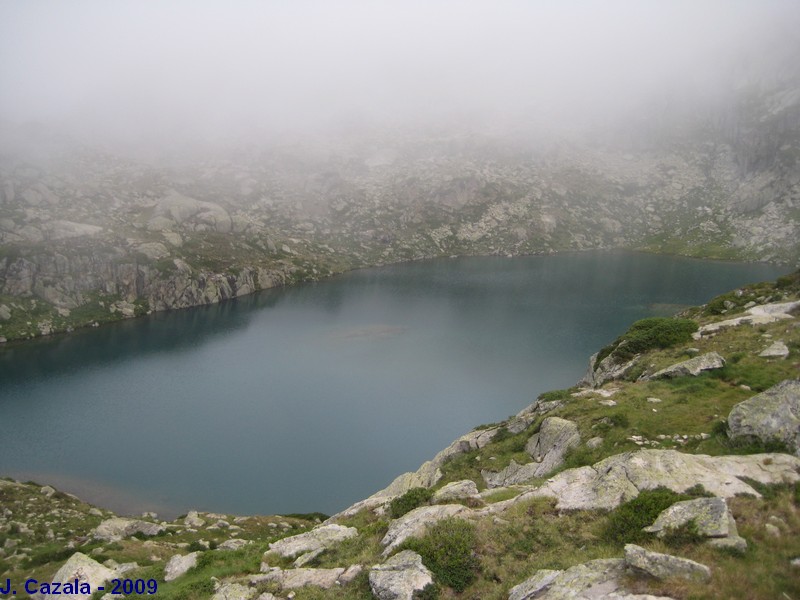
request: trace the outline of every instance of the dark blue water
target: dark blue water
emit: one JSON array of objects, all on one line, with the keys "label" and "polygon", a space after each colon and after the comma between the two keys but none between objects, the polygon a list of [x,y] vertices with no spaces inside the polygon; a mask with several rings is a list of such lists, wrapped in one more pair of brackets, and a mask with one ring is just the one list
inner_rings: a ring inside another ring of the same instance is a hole
[{"label": "dark blue water", "polygon": [[510,259],[489,257],[440,260],[353,272],[321,283],[271,291],[219,305],[170,313],[0,349],[0,474],[52,483],[103,505],[126,512],[154,509],[168,516],[194,508],[237,513],[334,512],[388,484],[398,473],[414,469],[458,436],[482,423],[502,420],[530,403],[541,391],[570,386],[583,374],[589,355],[622,332],[634,320],[700,302],[742,284],[775,278],[787,270],[776,266],[706,261],[631,253],[584,253]]}]

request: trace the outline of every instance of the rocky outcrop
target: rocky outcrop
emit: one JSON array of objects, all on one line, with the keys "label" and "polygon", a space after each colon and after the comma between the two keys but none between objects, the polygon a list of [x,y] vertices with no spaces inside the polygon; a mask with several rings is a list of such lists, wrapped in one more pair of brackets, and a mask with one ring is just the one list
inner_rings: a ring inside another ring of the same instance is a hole
[{"label": "rocky outcrop", "polygon": [[671,600],[664,597],[656,598],[652,596],[631,594],[625,591],[623,583],[628,571],[628,567],[624,559],[600,559],[577,565],[564,570],[539,570],[530,578],[510,590],[509,600],[590,600],[594,599],[615,600]]},{"label": "rocky outcrop", "polygon": [[353,514],[367,505],[374,506],[382,502],[402,494],[415,487],[431,488],[441,479],[442,475],[440,468],[443,463],[452,457],[475,449],[479,449],[490,443],[501,427],[493,427],[485,429],[476,429],[460,437],[439,453],[430,461],[426,461],[416,472],[403,474],[394,479],[390,485],[374,494],[369,498],[354,505],[334,516],[334,518]]},{"label": "rocky outcrop", "polygon": [[689,559],[649,551],[639,546],[628,543],[625,547],[625,561],[627,565],[657,579],[665,579],[676,578],[699,581],[708,581],[712,575],[710,569],[706,566]]},{"label": "rocky outcrop", "polygon": [[200,553],[198,552],[193,552],[186,555],[175,555],[168,561],[165,567],[164,576],[164,581],[171,581],[183,575],[191,569],[197,566],[197,560]]},{"label": "rocky outcrop", "polygon": [[580,444],[580,436],[576,424],[571,421],[557,417],[548,417],[543,420],[540,430],[529,438],[525,448],[526,452],[539,464],[543,476],[562,465],[565,453],[570,449]]},{"label": "rocky outcrop", "polygon": [[661,512],[654,523],[643,530],[647,532],[655,533],[658,537],[662,537],[673,531],[690,523],[694,523],[698,534],[714,541],[713,545],[744,550],[747,546],[746,541],[738,535],[735,519],[729,509],[725,500],[721,498],[699,498],[697,499],[678,502]]},{"label": "rocky outcrop", "polygon": [[161,525],[144,521],[126,518],[116,517],[102,522],[93,532],[92,534],[95,539],[106,541],[118,541],[136,534],[141,534],[147,536],[155,536],[165,531],[165,527]]},{"label": "rocky outcrop", "polygon": [[642,380],[650,380],[690,376],[696,376],[705,371],[723,368],[725,364],[725,359],[716,352],[710,352],[670,366],[660,370],[653,374],[641,377]]},{"label": "rocky outcrop", "polygon": [[369,582],[372,593],[379,600],[412,600],[414,593],[422,590],[433,582],[432,574],[423,564],[420,556],[413,551],[405,550],[392,557],[382,564],[376,565],[371,568],[369,575]]},{"label": "rocky outcrop", "polygon": [[424,534],[428,527],[443,519],[450,517],[465,516],[469,513],[469,509],[459,504],[450,504],[419,507],[407,513],[398,519],[394,520],[380,543],[385,547],[382,555],[387,556],[407,539],[411,537],[418,537]]},{"label": "rocky outcrop", "polygon": [[581,387],[599,388],[606,382],[621,379],[627,375],[636,365],[639,358],[639,354],[626,361],[619,363],[613,353],[607,356],[597,364],[596,360],[598,355],[597,353],[590,356],[588,369],[585,375],[577,384]]},{"label": "rocky outcrop", "polygon": [[292,589],[310,586],[319,587],[324,589],[328,589],[338,584],[341,577],[345,573],[346,569],[341,567],[327,569],[319,568],[297,568],[284,570],[277,568],[270,569],[267,573],[261,576],[257,576],[252,580],[257,583],[268,582],[274,582],[286,589]]},{"label": "rocky outcrop", "polygon": [[[52,581],[64,584],[76,581],[80,584],[88,583],[92,592],[105,583],[118,576],[115,571],[102,565],[80,552],[75,552],[67,561],[53,576]],[[88,598],[88,596],[80,593],[61,594],[57,597],[67,600],[76,600]],[[35,594],[31,596],[37,600],[44,600],[51,595]]]},{"label": "rocky outcrop", "polygon": [[215,593],[212,597],[212,600],[250,600],[255,597],[257,592],[254,588],[234,582],[228,582],[220,584]]},{"label": "rocky outcrop", "polygon": [[539,487],[518,496],[514,501],[520,501],[531,495],[552,497],[557,500],[557,507],[564,510],[585,509],[611,509],[637,496],[640,491],[663,486],[677,492],[682,492],[698,484],[715,496],[729,498],[741,493],[759,497],[759,492],[738,477],[751,478],[761,483],[771,484],[800,481],[800,459],[784,454],[770,454],[717,457],[685,454],[672,450],[648,450],[624,453],[607,458],[591,466],[568,470],[558,474]]},{"label": "rocky outcrop", "polygon": [[704,325],[699,327],[698,331],[691,335],[696,339],[700,339],[701,337],[713,334],[724,328],[740,326],[745,324],[750,325],[763,325],[782,320],[792,319],[794,318],[791,313],[800,307],[800,301],[791,301],[793,302],[774,303],[770,303],[754,306],[748,309],[745,315]]},{"label": "rocky outcrop", "polygon": [[459,499],[474,497],[478,495],[478,489],[476,483],[471,480],[462,480],[449,483],[435,492],[431,500],[434,503],[441,503]]},{"label": "rocky outcrop", "polygon": [[345,540],[356,536],[358,532],[356,528],[343,526],[335,524],[324,524],[304,533],[282,539],[269,544],[269,552],[275,552],[284,557],[293,557],[307,552],[329,548]]},{"label": "rocky outcrop", "polygon": [[777,442],[785,444],[791,451],[800,457],[800,380],[786,380],[763,392],[734,406],[728,417],[728,426],[730,438],[754,438],[764,443]]},{"label": "rocky outcrop", "polygon": [[523,483],[532,479],[546,476],[563,464],[565,453],[570,449],[580,444],[580,436],[576,425],[568,420],[556,417],[549,417],[544,419],[539,431],[531,436],[526,445],[526,451],[535,461],[531,463],[521,465],[512,460],[509,466],[497,473],[482,469],[481,474],[489,488],[501,487]]},{"label": "rocky outcrop", "polygon": [[786,344],[782,341],[779,340],[774,342],[769,346],[758,354],[759,357],[766,358],[779,358],[784,359],[788,357],[790,351]]}]

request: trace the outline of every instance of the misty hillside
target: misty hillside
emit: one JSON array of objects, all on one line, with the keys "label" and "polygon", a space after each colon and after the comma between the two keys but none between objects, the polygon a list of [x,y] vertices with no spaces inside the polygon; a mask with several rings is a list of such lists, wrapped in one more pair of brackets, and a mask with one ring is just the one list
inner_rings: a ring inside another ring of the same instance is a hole
[{"label": "misty hillside", "polygon": [[[256,14],[251,24],[240,14],[220,15],[211,7],[200,8],[180,37],[163,37],[180,5],[154,13],[129,9],[37,12],[7,5],[6,31],[0,77],[6,90],[0,110],[0,338],[19,339],[159,310],[211,303],[273,286],[328,276],[352,268],[442,256],[482,254],[513,255],[610,248],[625,248],[705,257],[797,263],[800,258],[800,72],[797,61],[796,9],[777,1],[760,8],[707,3],[708,14],[694,14],[681,4],[648,12],[623,3],[604,11],[587,7],[604,31],[553,8],[486,11],[479,5],[466,4],[458,14],[434,7],[423,22],[413,19],[414,9],[377,11],[355,3],[346,11],[284,9]],[[83,44],[65,36],[67,23],[90,32]],[[569,27],[571,46],[547,27]],[[350,44],[339,42],[331,24],[352,36]],[[679,45],[670,36],[670,24],[685,34]],[[230,37],[206,42],[212,30]],[[262,36],[257,16],[274,35]],[[356,13],[373,27],[358,28]],[[60,40],[62,55],[47,51]],[[402,31],[416,41],[404,46]]]}]

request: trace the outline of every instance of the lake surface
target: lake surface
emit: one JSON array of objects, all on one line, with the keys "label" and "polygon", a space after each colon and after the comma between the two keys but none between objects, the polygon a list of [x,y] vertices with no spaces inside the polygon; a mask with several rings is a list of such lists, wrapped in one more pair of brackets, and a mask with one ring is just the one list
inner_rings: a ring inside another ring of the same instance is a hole
[{"label": "lake surface", "polygon": [[220,305],[162,314],[50,339],[0,349],[0,474],[53,484],[122,513],[155,510],[168,517],[192,508],[246,514],[319,511],[333,513],[385,486],[399,473],[414,469],[460,435],[483,423],[501,420],[529,405],[540,392],[572,385],[584,374],[589,355],[616,337],[635,319],[668,313],[746,283],[777,278],[789,269],[761,264],[741,264],[632,253],[595,252],[542,257],[445,259],[353,272],[319,283],[268,291]]}]

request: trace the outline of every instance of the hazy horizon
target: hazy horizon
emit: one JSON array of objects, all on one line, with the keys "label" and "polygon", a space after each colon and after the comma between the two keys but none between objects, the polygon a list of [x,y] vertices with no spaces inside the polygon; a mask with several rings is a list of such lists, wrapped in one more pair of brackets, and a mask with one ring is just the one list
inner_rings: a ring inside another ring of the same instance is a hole
[{"label": "hazy horizon", "polygon": [[759,2],[719,1],[654,3],[636,2],[433,2],[374,3],[366,2],[228,3],[179,1],[156,3],[81,1],[66,3],[37,1],[0,3],[0,120],[8,124],[36,123],[92,142],[129,144],[156,144],[258,138],[294,131],[301,134],[366,127],[458,125],[562,130],[615,121],[646,105],[662,105],[662,110],[701,110],[755,73],[765,82],[792,64],[791,48],[798,48],[800,5],[786,1]]}]

